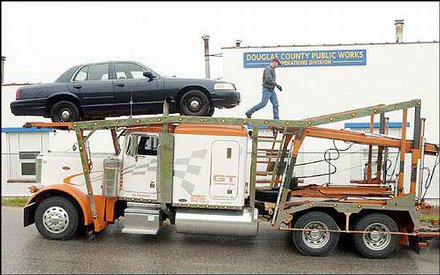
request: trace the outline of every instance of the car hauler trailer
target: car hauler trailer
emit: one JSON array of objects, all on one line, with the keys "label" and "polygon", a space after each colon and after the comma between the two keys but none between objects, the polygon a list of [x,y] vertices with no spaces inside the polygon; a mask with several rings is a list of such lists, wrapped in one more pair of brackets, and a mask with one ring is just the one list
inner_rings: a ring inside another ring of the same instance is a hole
[{"label": "car hauler trailer", "polygon": [[[423,134],[426,121],[420,117],[421,101],[417,99],[388,105],[379,105],[300,120],[275,120],[178,116],[167,116],[168,102],[164,103],[164,116],[65,123],[27,123],[24,127],[43,127],[76,132],[80,161],[73,155],[51,153],[37,158],[37,184],[30,189],[33,193],[24,210],[24,227],[34,223],[43,236],[53,239],[69,239],[82,224],[92,232],[99,232],[123,215],[123,233],[156,234],[164,220],[168,219],[180,233],[213,234],[248,236],[257,236],[259,214],[269,215],[271,224],[275,229],[291,231],[294,244],[300,252],[306,255],[319,256],[330,253],[335,247],[341,233],[352,234],[355,247],[364,257],[383,258],[391,254],[399,244],[410,246],[418,251],[422,239],[440,236],[437,229],[424,230],[419,223],[420,210],[426,205],[422,198],[424,159],[427,155],[439,156],[439,144],[426,143]],[[365,178],[350,184],[331,184],[327,186],[299,185],[294,173],[298,154],[303,142],[306,137],[345,141],[369,146],[369,155]],[[407,140],[405,126],[400,137],[387,136],[388,119],[385,115],[389,112],[402,111],[402,125],[407,125],[408,110],[414,108],[414,140]],[[98,130],[109,130],[115,150],[114,154],[91,154],[86,141]],[[370,117],[370,133],[322,128],[317,126],[361,117]],[[397,180],[393,182],[386,178],[388,151],[391,147],[398,149],[400,154]],[[411,179],[409,191],[404,189],[405,157],[411,155]],[[246,168],[248,141],[251,137],[250,172]],[[379,116],[380,134],[373,134],[375,116]],[[262,125],[273,131],[274,135],[260,135],[259,130]],[[256,177],[262,175],[267,176],[266,185],[261,187]],[[257,171],[258,164],[268,164],[264,171]],[[377,161],[372,158],[372,148],[377,148]],[[261,143],[271,144],[270,149],[261,149]],[[120,145],[118,138],[125,134],[124,144]],[[245,127],[253,127],[250,132]]]}]

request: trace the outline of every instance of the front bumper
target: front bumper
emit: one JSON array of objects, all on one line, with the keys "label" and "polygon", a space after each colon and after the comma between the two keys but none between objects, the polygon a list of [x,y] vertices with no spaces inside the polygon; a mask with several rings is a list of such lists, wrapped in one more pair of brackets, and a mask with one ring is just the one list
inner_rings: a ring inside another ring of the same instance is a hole
[{"label": "front bumper", "polygon": [[46,114],[46,100],[44,99],[23,99],[21,100],[16,100],[12,102],[11,101],[10,108],[12,113],[17,116],[45,116]]},{"label": "front bumper", "polygon": [[240,104],[241,100],[241,96],[240,93],[234,90],[215,90],[211,93],[213,105],[217,108],[232,108]]}]

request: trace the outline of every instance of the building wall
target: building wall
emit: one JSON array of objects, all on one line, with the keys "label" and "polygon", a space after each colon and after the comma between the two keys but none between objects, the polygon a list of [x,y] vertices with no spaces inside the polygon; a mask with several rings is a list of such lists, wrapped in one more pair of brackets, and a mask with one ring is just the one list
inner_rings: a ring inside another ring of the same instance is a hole
[{"label": "building wall", "polygon": [[[223,79],[235,83],[242,96],[242,103],[234,109],[216,111],[215,116],[245,117],[243,113],[261,100],[261,83],[263,68],[244,68],[244,52],[310,51],[333,50],[366,50],[366,65],[358,66],[296,67],[280,67],[276,69],[277,81],[283,88],[283,92],[277,92],[280,104],[280,119],[299,119],[380,104],[389,104],[418,98],[422,100],[422,117],[427,118],[425,135],[428,142],[439,143],[439,42],[430,43],[377,44],[318,46],[223,48]],[[345,161],[349,156],[336,161],[341,167],[332,177],[337,182],[348,181],[354,177],[359,177],[359,167],[351,169],[350,166],[362,166],[359,160]],[[304,156],[303,161],[322,158],[324,151],[334,145],[330,142],[308,139],[305,143],[302,152]],[[439,192],[439,169],[437,169],[431,186],[426,196],[438,202]],[[300,169],[296,172],[304,175],[326,171],[328,167],[309,166]],[[269,102],[267,107],[254,114],[252,118],[272,118],[272,108]],[[324,184],[329,178],[325,177],[307,179],[306,183]],[[402,111],[388,114],[391,122],[401,121]],[[344,128],[344,121],[324,126],[339,129]],[[348,122],[369,122],[369,118],[360,118]],[[427,157],[426,164],[432,167],[435,160]],[[407,131],[408,138],[412,138],[412,122]],[[337,141],[338,148],[344,148],[348,145]],[[407,117],[411,121],[414,115],[411,109]],[[407,191],[409,183],[409,172],[405,179]],[[351,151],[361,151],[360,146],[354,146]],[[400,130],[394,133],[400,136]]]}]

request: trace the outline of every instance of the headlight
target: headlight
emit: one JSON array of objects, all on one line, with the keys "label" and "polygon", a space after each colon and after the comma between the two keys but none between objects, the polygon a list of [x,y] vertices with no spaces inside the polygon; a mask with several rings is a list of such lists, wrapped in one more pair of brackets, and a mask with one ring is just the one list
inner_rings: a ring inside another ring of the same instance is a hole
[{"label": "headlight", "polygon": [[214,85],[214,89],[226,89],[235,90],[235,88],[233,84],[229,83],[218,83]]}]

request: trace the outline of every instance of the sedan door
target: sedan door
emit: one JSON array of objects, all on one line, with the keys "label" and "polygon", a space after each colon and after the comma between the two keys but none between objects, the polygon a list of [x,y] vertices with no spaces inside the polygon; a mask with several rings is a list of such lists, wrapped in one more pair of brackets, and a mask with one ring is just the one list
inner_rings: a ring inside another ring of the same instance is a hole
[{"label": "sedan door", "polygon": [[161,81],[158,76],[150,79],[144,76],[143,73],[149,70],[137,64],[128,62],[116,62],[118,63],[113,63],[116,76],[114,81],[115,99],[115,109],[118,115],[134,115],[158,113],[161,112],[161,108],[157,108],[158,104],[160,107],[163,101],[160,99],[158,91],[162,85],[160,85]]},{"label": "sedan door", "polygon": [[80,98],[82,111],[85,116],[97,116],[101,117],[112,116],[114,113],[114,93],[112,81],[109,78],[109,63],[98,64],[86,65],[79,70],[69,85],[69,90]]}]

